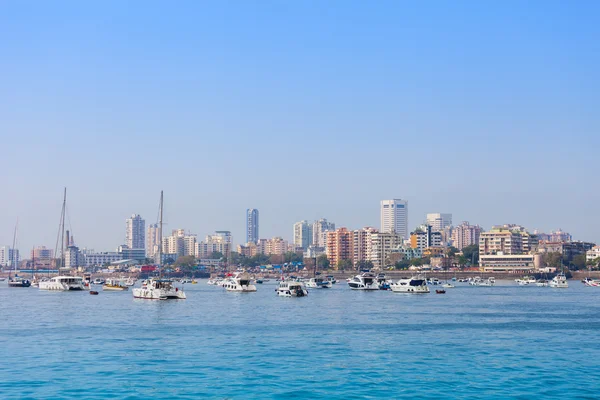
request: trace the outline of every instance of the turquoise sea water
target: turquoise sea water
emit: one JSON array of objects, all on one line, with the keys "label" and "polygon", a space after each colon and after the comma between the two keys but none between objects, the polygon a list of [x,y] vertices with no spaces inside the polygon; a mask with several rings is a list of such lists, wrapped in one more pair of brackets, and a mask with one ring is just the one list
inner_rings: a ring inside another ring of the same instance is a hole
[{"label": "turquoise sea water", "polygon": [[0,282],[0,398],[172,399],[177,398],[458,398],[462,399],[499,398],[600,398],[600,288],[590,288],[572,280],[568,289],[525,287],[500,281],[496,287],[457,286],[443,295],[406,295],[387,292],[352,292],[343,281],[330,290],[311,290],[307,298],[277,298],[273,282],[258,286],[259,292],[246,294],[228,293],[201,280],[198,285],[186,285],[187,301],[133,300],[131,293],[55,293],[7,287],[5,282]]}]

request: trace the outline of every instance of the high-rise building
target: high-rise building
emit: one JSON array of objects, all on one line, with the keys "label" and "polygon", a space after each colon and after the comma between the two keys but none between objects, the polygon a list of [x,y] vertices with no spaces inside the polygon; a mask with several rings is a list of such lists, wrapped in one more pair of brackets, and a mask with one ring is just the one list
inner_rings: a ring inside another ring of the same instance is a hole
[{"label": "high-rise building", "polygon": [[141,218],[141,216],[137,214],[133,214],[132,217],[126,220],[126,245],[131,249],[145,249],[145,220]]},{"label": "high-rise building", "polygon": [[452,214],[448,213],[428,213],[426,219],[427,225],[431,226],[433,231],[442,232],[446,228],[452,226]]},{"label": "high-rise building", "polygon": [[206,258],[216,251],[224,255],[224,257],[228,257],[231,250],[232,241],[232,237],[230,231],[216,231],[214,235],[210,235],[206,236],[205,240],[200,242],[196,243],[195,248],[195,256],[198,258]]},{"label": "high-rise building", "polygon": [[355,266],[360,262],[369,260],[369,257],[371,253],[371,235],[374,233],[378,233],[378,229],[371,227],[366,227],[361,229],[352,231],[352,237],[353,242],[352,257],[353,265]]},{"label": "high-rise building", "polygon": [[470,225],[469,222],[464,221],[462,224],[455,227],[452,232],[452,242],[453,246],[462,251],[463,248],[472,245],[478,245],[480,236],[482,229],[479,225]]},{"label": "high-rise building", "polygon": [[19,264],[20,260],[19,249],[13,249],[8,246],[0,247],[0,266],[5,267],[9,267],[13,268]]},{"label": "high-rise building", "polygon": [[312,244],[313,238],[313,225],[308,223],[308,222],[304,220],[294,224],[293,242],[296,247],[300,247],[305,250]]},{"label": "high-rise building", "polygon": [[383,268],[393,263],[389,262],[388,258],[392,251],[403,245],[403,237],[397,233],[384,233],[374,232],[369,235],[370,242],[369,245],[369,251],[368,260],[373,263],[374,268]]},{"label": "high-rise building", "polygon": [[381,227],[380,231],[384,233],[395,233],[399,234],[406,239],[408,238],[408,203],[406,200],[396,199],[391,200],[381,200]]},{"label": "high-rise building", "polygon": [[147,229],[147,240],[146,253],[146,257],[150,258],[154,258],[158,256],[160,242],[160,238],[159,225],[157,224],[150,224]]},{"label": "high-rise building", "polygon": [[259,236],[259,213],[258,209],[247,209],[246,216],[246,243],[257,243]]},{"label": "high-rise building", "polygon": [[352,263],[353,239],[353,234],[345,228],[339,228],[336,230],[327,232],[326,254],[331,265],[335,268],[337,267],[339,262],[342,261],[348,260]]},{"label": "high-rise building", "polygon": [[442,233],[438,231],[434,231],[431,226],[427,225],[422,225],[412,232],[410,238],[411,248],[417,248],[423,251],[428,248],[437,247],[442,247]]},{"label": "high-rise building", "polygon": [[34,269],[44,269],[52,267],[52,262],[54,254],[54,251],[43,246],[38,246],[31,251],[31,256],[32,262],[31,264]]},{"label": "high-rise building", "polygon": [[312,232],[313,232],[312,244],[316,247],[326,247],[326,235],[328,231],[335,231],[335,223],[329,222],[325,218],[317,220],[313,224],[313,228]]}]

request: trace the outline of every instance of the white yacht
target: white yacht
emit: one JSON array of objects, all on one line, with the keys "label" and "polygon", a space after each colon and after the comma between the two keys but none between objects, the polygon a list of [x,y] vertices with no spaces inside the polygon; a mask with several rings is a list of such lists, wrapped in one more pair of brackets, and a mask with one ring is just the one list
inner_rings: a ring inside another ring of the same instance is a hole
[{"label": "white yacht", "polygon": [[479,282],[479,286],[495,286],[495,278],[493,277],[489,277],[487,280],[483,280]]},{"label": "white yacht", "polygon": [[379,284],[376,277],[373,273],[364,273],[356,276],[347,282],[348,284],[352,290],[379,290]]},{"label": "white yacht", "polygon": [[128,277],[126,281],[125,280],[125,285],[129,287],[134,286],[136,282],[136,279],[132,277]]},{"label": "white yacht", "polygon": [[103,285],[105,282],[105,280],[101,278],[95,278],[92,282],[92,284],[97,285]]},{"label": "white yacht", "polygon": [[281,281],[279,286],[276,290],[278,296],[285,297],[303,297],[308,295],[308,291],[304,288],[301,282],[291,281]]},{"label": "white yacht", "polygon": [[518,285],[523,286],[531,284],[536,284],[537,282],[535,278],[534,277],[524,276],[526,277],[514,279],[516,280],[515,281]]},{"label": "white yacht", "polygon": [[309,288],[331,288],[332,286],[332,282],[328,280],[324,280],[323,278],[318,277],[314,277],[309,279],[306,283],[306,287]]},{"label": "white yacht", "polygon": [[256,292],[257,290],[256,286],[253,284],[249,274],[245,272],[238,272],[233,276],[228,279],[223,283],[223,287],[228,291],[233,292]]},{"label": "white yacht", "polygon": [[56,276],[47,281],[39,281],[39,290],[64,291],[78,291],[87,290],[82,277],[66,276]]},{"label": "white yacht", "polygon": [[538,287],[548,287],[549,285],[549,284],[548,280],[544,279],[540,279],[536,281],[535,285]]},{"label": "white yacht", "polygon": [[568,283],[566,277],[563,273],[561,273],[557,275],[550,281],[549,286],[555,288],[568,288]]},{"label": "white yacht", "polygon": [[22,277],[20,277],[17,275],[13,276],[15,277],[9,277],[8,280],[8,286],[11,287],[30,287],[31,285],[31,281]]},{"label": "white yacht", "polygon": [[135,298],[159,300],[174,299],[186,299],[186,295],[184,291],[174,287],[172,280],[166,279],[159,279],[151,278],[142,282],[142,287],[132,289],[133,297]]},{"label": "white yacht", "polygon": [[421,294],[430,293],[429,288],[425,279],[420,277],[414,277],[410,278],[401,278],[396,282],[391,284],[390,287],[393,292],[402,293]]}]

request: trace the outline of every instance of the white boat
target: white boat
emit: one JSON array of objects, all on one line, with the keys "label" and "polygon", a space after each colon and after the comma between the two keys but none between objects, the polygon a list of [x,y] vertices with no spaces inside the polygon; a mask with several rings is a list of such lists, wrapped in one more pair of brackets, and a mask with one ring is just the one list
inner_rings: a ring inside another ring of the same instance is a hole
[{"label": "white boat", "polygon": [[106,283],[102,287],[104,291],[124,291],[128,290],[128,287],[123,284],[121,280],[115,279],[107,279]]},{"label": "white boat", "polygon": [[482,281],[483,280],[479,277],[470,277],[468,280],[469,285],[479,286]]},{"label": "white boat", "polygon": [[478,285],[481,286],[495,286],[495,279],[494,277],[490,277],[486,280],[484,280],[480,281]]},{"label": "white boat", "polygon": [[0,281],[5,281],[6,278],[2,277],[0,277]]},{"label": "white boat", "polygon": [[535,285],[539,287],[548,287],[549,285],[549,284],[548,280],[544,279],[541,279],[536,281]]},{"label": "white boat", "polygon": [[447,283],[442,284],[442,287],[445,288],[454,288],[456,287],[452,284],[447,282]]},{"label": "white boat", "polygon": [[186,299],[186,295],[184,291],[174,286],[172,280],[168,279],[159,279],[151,278],[142,282],[142,287],[132,289],[133,295],[134,298],[158,300],[177,299]]},{"label": "white boat", "polygon": [[30,287],[31,285],[31,281],[25,278],[16,275],[13,277],[9,277],[8,280],[8,286],[11,287]]},{"label": "white boat", "polygon": [[327,277],[326,275],[326,280],[330,281],[332,284],[336,284],[337,282],[337,281],[333,275],[328,275]]},{"label": "white boat", "polygon": [[101,278],[95,278],[92,282],[92,284],[97,285],[103,285],[105,282],[105,280]]},{"label": "white boat", "polygon": [[413,277],[409,278],[401,278],[396,282],[391,284],[390,287],[393,292],[399,293],[422,294],[430,293],[429,288],[425,279],[421,277]]},{"label": "white boat", "polygon": [[285,297],[303,297],[308,295],[308,291],[304,288],[302,282],[290,281],[283,281],[279,283],[279,287],[276,290],[278,296]]},{"label": "white boat", "polygon": [[306,283],[306,287],[309,288],[331,288],[332,286],[332,282],[319,277],[314,277],[309,279]]},{"label": "white boat", "polygon": [[427,283],[431,285],[441,285],[441,281],[437,278],[431,278],[427,280]]},{"label": "white boat", "polygon": [[252,282],[252,280],[249,274],[245,272],[236,272],[235,275],[225,280],[223,286],[227,291],[234,292],[256,292],[257,290],[256,286]]},{"label": "white boat", "polygon": [[549,286],[553,288],[568,288],[568,283],[566,277],[563,273],[561,273],[557,275],[550,281]]},{"label": "white boat", "polygon": [[600,286],[600,281],[598,280],[593,279],[589,277],[587,277],[583,279],[582,282],[584,285],[592,287],[596,287]]},{"label": "white boat", "polygon": [[47,281],[39,281],[39,290],[60,291],[78,291],[87,290],[82,277],[70,276],[56,276]]},{"label": "white boat", "polygon": [[362,273],[364,274],[357,275],[347,282],[351,289],[356,290],[379,290],[379,284],[376,277],[373,273]]},{"label": "white boat", "polygon": [[525,276],[526,277],[514,279],[516,280],[515,281],[518,285],[523,286],[532,284],[536,284],[537,280],[533,277]]},{"label": "white boat", "polygon": [[125,280],[125,285],[129,287],[134,286],[136,282],[136,279],[132,277],[128,277],[126,281]]}]

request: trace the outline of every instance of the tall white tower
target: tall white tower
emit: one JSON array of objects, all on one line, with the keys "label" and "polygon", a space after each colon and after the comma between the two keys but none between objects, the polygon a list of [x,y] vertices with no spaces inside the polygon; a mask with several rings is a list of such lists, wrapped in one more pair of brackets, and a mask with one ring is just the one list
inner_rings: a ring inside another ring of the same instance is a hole
[{"label": "tall white tower", "polygon": [[426,218],[427,222],[427,225],[431,226],[433,231],[437,231],[439,232],[443,231],[446,227],[450,227],[452,224],[452,214],[448,213],[428,213]]},{"label": "tall white tower", "polygon": [[141,216],[137,214],[133,214],[132,217],[126,220],[126,245],[131,249],[145,249],[145,220],[141,218]]},{"label": "tall white tower", "polygon": [[396,199],[390,200],[382,200],[380,205],[381,209],[381,232],[386,233],[396,233],[402,235],[406,240],[408,237],[408,203],[406,200]]}]

